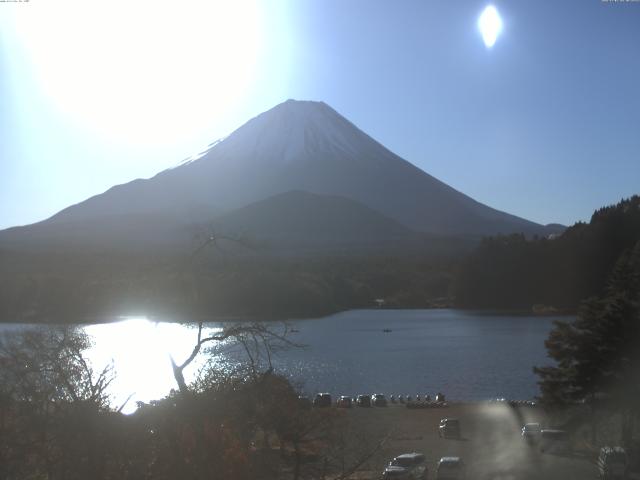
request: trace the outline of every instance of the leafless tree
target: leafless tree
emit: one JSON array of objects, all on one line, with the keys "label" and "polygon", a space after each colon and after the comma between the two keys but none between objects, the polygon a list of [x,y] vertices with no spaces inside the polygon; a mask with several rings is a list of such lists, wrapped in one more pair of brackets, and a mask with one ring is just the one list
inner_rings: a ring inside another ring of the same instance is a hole
[{"label": "leafless tree", "polygon": [[[224,325],[222,329],[213,333],[205,334],[205,325],[203,321],[199,321],[197,325],[197,336],[191,353],[185,360],[179,363],[172,357],[170,358],[174,377],[180,392],[187,395],[190,391],[184,376],[185,369],[194,362],[205,346],[227,342],[233,342],[242,347],[245,353],[251,369],[254,375],[259,364],[259,356],[266,356],[268,368],[272,370],[272,352],[279,347],[301,346],[288,339],[289,329],[286,323],[282,323],[282,328],[277,329],[262,322],[234,323]],[[253,249],[252,245],[246,238],[215,233],[210,227],[207,231],[200,232],[193,237],[197,244],[190,257],[190,262],[194,279],[194,296],[197,302],[201,295],[197,279],[196,270],[201,254],[211,247],[217,253],[223,252],[221,244],[225,242],[238,245],[247,249]]]},{"label": "leafless tree", "polygon": [[289,328],[284,322],[281,329],[277,330],[272,326],[260,322],[244,323],[234,323],[223,326],[222,330],[203,336],[205,325],[201,320],[197,327],[197,337],[193,348],[189,356],[179,364],[171,355],[171,361],[174,377],[181,393],[188,394],[190,390],[185,380],[184,371],[196,358],[206,345],[228,341],[236,342],[241,345],[247,356],[251,370],[255,373],[258,365],[259,355],[264,354],[268,360],[269,369],[272,369],[271,361],[273,349],[285,346],[300,346],[288,338]]}]

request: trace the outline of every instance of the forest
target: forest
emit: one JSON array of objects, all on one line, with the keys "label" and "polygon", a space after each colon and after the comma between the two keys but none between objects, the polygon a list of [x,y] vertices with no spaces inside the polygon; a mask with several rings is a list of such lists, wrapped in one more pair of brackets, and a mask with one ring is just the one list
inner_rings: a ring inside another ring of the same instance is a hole
[{"label": "forest", "polygon": [[640,197],[634,196],[617,204],[598,209],[587,223],[578,222],[558,237],[528,239],[521,235],[498,236],[484,239],[478,248],[462,261],[456,273],[452,288],[456,306],[466,308],[520,309],[529,311],[536,305],[551,307],[550,311],[564,311],[575,312],[582,301],[603,291],[608,277],[620,257],[640,241]]},{"label": "forest", "polygon": [[336,254],[284,256],[256,250],[210,245],[203,249],[170,255],[151,252],[132,254],[108,250],[96,251],[21,252],[0,249],[0,322],[71,323],[82,321],[104,321],[117,315],[142,314],[161,319],[195,320],[218,317],[251,318],[296,318],[320,316],[348,309],[375,307],[377,299],[383,299],[386,307],[407,308],[448,307],[553,312],[576,312],[581,301],[602,292],[607,278],[620,256],[640,240],[640,197],[635,196],[596,211],[588,223],[578,222],[560,235],[543,238],[528,238],[520,234],[483,238],[475,249],[464,249],[437,255],[430,253],[340,255]]},{"label": "forest", "polygon": [[0,261],[4,267],[0,275],[0,322],[72,323],[82,321],[105,321],[118,315],[141,314],[160,319],[181,320],[222,317],[247,318],[302,318],[320,316],[348,309],[374,307],[376,299],[383,298],[387,306],[410,308],[447,304],[454,262],[452,258],[436,259],[432,257],[415,255],[407,256],[327,256],[278,257],[256,254],[237,254],[212,248],[197,256],[131,256],[109,253],[93,253],[23,254],[0,250]]}]

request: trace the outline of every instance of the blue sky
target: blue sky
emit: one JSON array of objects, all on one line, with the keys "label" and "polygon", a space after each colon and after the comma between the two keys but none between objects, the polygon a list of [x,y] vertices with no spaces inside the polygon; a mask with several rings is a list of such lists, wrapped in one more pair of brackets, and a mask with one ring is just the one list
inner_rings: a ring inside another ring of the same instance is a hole
[{"label": "blue sky", "polygon": [[0,3],[0,228],[38,221],[119,183],[150,176],[176,164],[259,113],[288,98],[325,101],[394,152],[457,189],[486,204],[541,223],[586,221],[595,209],[640,191],[640,2],[562,1],[493,1],[503,20],[503,31],[492,49],[485,48],[476,23],[488,1],[409,1],[319,0],[208,2],[88,2],[32,0],[28,3]]}]

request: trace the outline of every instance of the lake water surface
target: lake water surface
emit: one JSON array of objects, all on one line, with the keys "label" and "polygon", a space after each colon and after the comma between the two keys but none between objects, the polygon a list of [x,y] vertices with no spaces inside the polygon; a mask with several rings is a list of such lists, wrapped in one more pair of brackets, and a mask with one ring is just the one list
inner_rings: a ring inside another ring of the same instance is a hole
[{"label": "lake water surface", "polygon": [[[555,320],[568,317],[538,317],[451,310],[382,310],[354,310],[318,319],[290,321],[291,339],[306,347],[289,349],[276,353],[272,361],[276,371],[287,375],[309,395],[317,391],[328,391],[335,395],[354,395],[359,393],[412,394],[434,394],[441,390],[449,399],[463,401],[480,400],[498,397],[529,399],[539,394],[532,367],[551,364],[543,344]],[[85,331],[93,337],[94,345],[87,355],[96,368],[112,361],[118,377],[113,384],[114,405],[134,394],[124,411],[134,411],[136,400],[145,401],[162,397],[175,387],[169,359],[170,353],[178,362],[187,357],[193,347],[197,331],[188,326],[175,323],[155,323],[142,318],[126,318],[114,323],[84,326]],[[235,362],[239,353],[228,346],[217,351],[217,361],[221,365]],[[203,357],[186,372],[188,378],[194,378],[202,362]],[[216,322],[207,325],[211,332],[220,327]]]}]

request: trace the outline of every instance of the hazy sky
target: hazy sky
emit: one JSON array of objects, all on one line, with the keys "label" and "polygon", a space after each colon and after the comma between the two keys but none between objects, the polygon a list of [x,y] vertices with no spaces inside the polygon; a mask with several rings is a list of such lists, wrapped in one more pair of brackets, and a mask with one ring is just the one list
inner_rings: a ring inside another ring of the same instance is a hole
[{"label": "hazy sky", "polygon": [[119,183],[150,176],[176,164],[259,113],[289,98],[325,101],[394,152],[457,189],[486,204],[541,223],[586,221],[596,208],[640,192],[640,2],[585,0],[493,1],[503,20],[503,30],[492,49],[486,48],[476,24],[488,2],[474,1],[236,0],[229,3],[205,1],[32,0],[27,3],[0,3],[0,228],[37,221]]}]

